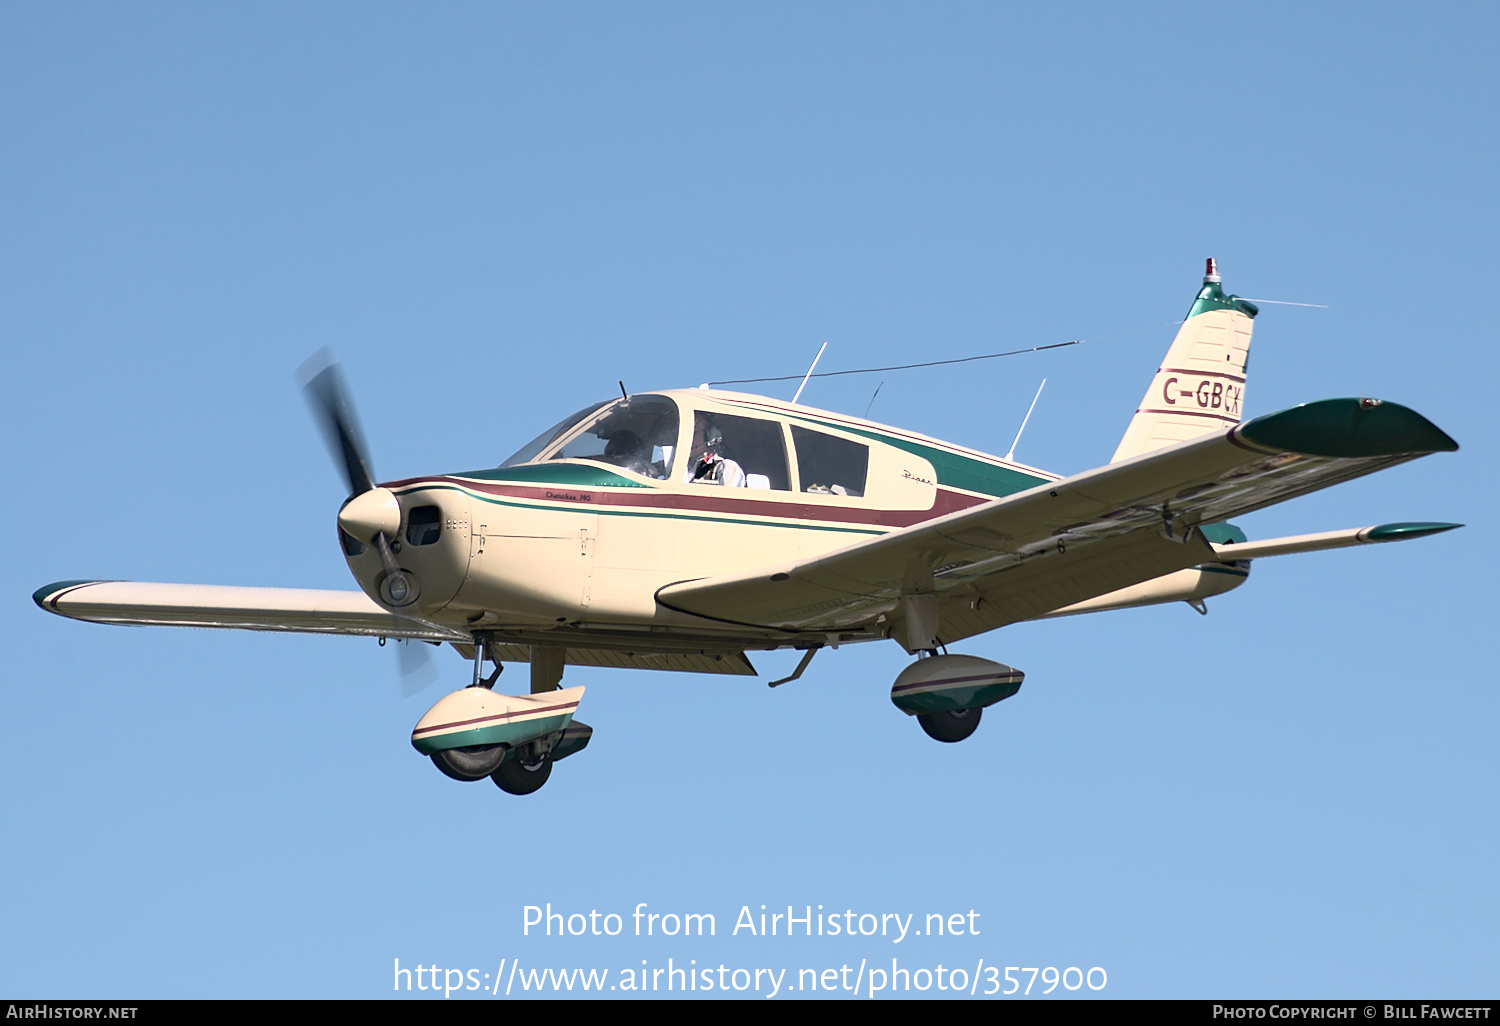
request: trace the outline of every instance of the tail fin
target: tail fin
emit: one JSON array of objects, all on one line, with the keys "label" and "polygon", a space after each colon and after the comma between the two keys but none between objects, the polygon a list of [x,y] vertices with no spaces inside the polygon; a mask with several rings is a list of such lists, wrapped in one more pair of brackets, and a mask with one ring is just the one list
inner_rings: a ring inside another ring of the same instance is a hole
[{"label": "tail fin", "polygon": [[1253,320],[1258,311],[1254,304],[1223,292],[1215,261],[1209,257],[1203,285],[1110,462],[1117,462],[1204,434],[1225,430],[1240,422]]}]

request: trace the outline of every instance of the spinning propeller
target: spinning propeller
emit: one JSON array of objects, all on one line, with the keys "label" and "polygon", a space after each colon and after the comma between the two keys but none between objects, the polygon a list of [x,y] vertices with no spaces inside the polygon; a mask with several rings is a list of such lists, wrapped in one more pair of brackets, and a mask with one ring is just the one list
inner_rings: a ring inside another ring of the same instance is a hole
[{"label": "spinning propeller", "polygon": [[338,366],[329,350],[323,349],[304,364],[300,372],[307,396],[335,460],[342,468],[351,494],[337,517],[341,529],[359,541],[374,546],[380,556],[383,572],[378,588],[381,603],[397,609],[415,602],[418,591],[415,580],[397,565],[392,546],[399,534],[402,517],[399,501],[392,491],[376,485],[365,443]]},{"label": "spinning propeller", "polygon": [[[397,565],[393,546],[398,544],[403,511],[394,492],[377,485],[363,435],[341,373],[331,351],[326,348],[313,355],[299,370],[299,376],[319,426],[336,462],[342,470],[351,494],[338,514],[339,527],[349,536],[376,549],[383,569],[377,587],[379,602],[395,611],[412,604],[420,594],[416,579]],[[428,647],[420,642],[402,641],[398,646],[405,693],[411,695],[425,687],[436,675],[430,668]]]}]

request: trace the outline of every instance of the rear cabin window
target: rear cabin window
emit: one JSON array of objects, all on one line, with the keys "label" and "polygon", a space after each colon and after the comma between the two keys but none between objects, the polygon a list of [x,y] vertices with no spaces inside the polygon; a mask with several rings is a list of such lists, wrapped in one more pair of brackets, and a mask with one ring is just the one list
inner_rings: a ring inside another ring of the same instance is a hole
[{"label": "rear cabin window", "polygon": [[695,414],[693,436],[688,460],[681,479],[690,484],[764,490],[790,490],[790,478],[782,426],[777,422],[700,411]]},{"label": "rear cabin window", "polygon": [[855,497],[862,497],[865,492],[869,460],[869,447],[834,436],[794,426],[791,429],[797,459],[801,486],[804,492]]}]

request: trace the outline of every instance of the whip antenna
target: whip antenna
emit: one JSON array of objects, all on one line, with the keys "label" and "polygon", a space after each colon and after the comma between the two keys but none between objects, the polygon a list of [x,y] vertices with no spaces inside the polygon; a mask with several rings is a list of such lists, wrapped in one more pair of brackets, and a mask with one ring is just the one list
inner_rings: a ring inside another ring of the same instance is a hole
[{"label": "whip antenna", "polygon": [[794,396],[792,402],[795,406],[799,398],[808,381],[811,377],[828,343],[825,341],[820,348],[806,375],[805,375]]},{"label": "whip antenna", "polygon": [[1013,457],[1014,453],[1024,429],[1046,383],[1045,377],[1041,383],[1026,414],[1010,449],[1004,457],[1005,461],[1010,461]]},{"label": "whip antenna", "polygon": [[1328,305],[1284,301],[1280,301],[1265,299],[1251,299],[1246,297],[1247,301],[1255,303],[1264,303],[1276,305],[1288,305],[1302,307],[1329,309]]}]

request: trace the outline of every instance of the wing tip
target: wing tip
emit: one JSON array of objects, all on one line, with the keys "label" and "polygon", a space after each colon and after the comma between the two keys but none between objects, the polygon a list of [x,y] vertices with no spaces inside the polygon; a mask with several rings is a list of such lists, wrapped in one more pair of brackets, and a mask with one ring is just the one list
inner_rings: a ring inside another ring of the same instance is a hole
[{"label": "wing tip", "polygon": [[1233,429],[1233,434],[1263,448],[1331,458],[1368,458],[1458,451],[1458,443],[1421,414],[1400,404],[1366,397],[1330,399],[1307,403],[1245,422]]},{"label": "wing tip", "polygon": [[[44,586],[33,592],[32,597],[36,605],[45,611],[57,613],[55,599],[64,592],[82,586],[101,582],[93,579],[82,579],[55,582]],[[50,605],[48,600],[54,601]]]}]

